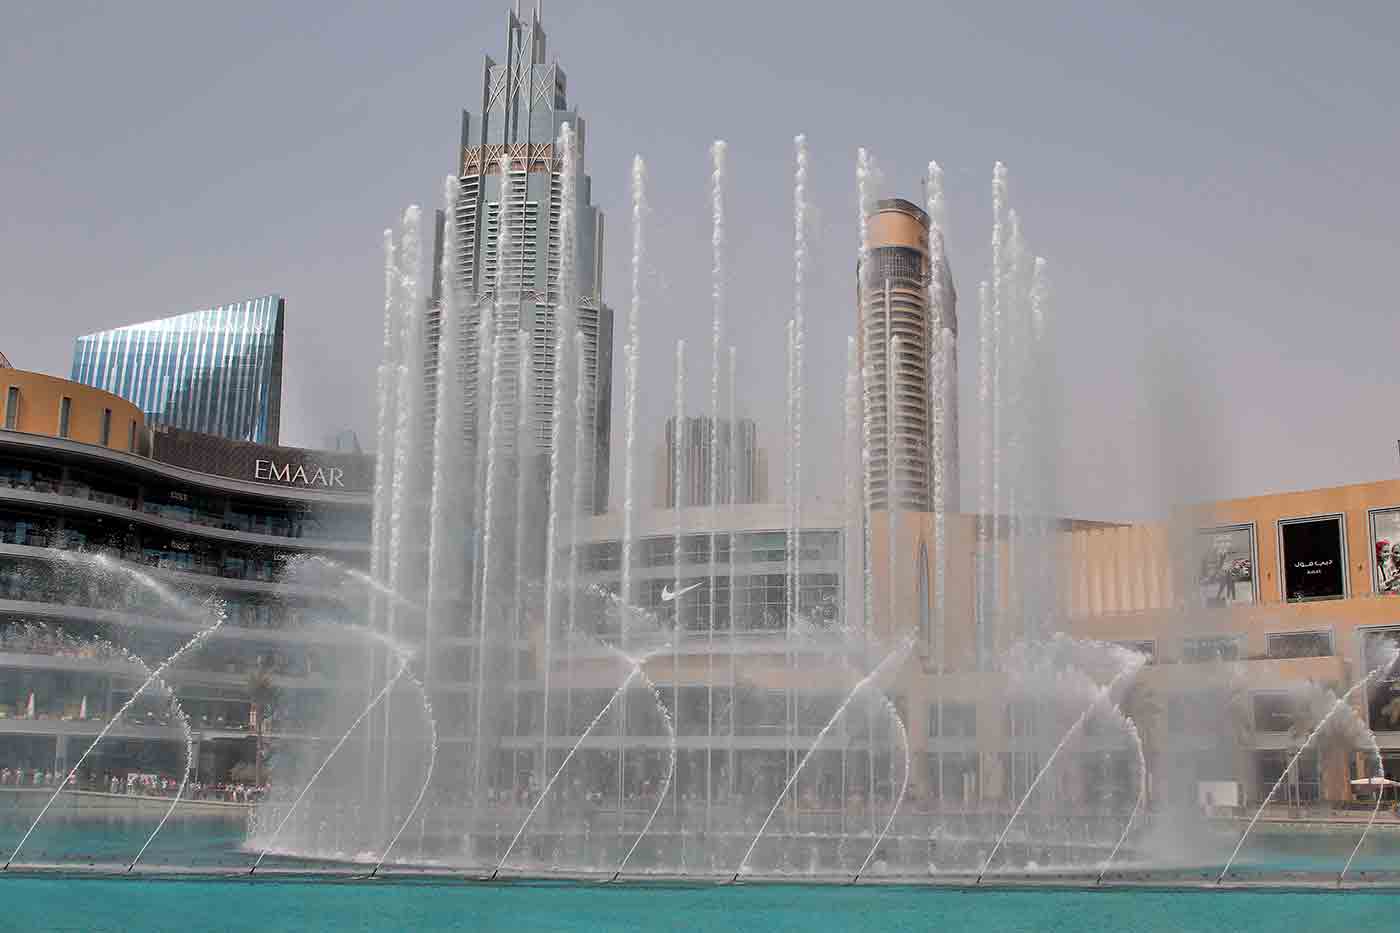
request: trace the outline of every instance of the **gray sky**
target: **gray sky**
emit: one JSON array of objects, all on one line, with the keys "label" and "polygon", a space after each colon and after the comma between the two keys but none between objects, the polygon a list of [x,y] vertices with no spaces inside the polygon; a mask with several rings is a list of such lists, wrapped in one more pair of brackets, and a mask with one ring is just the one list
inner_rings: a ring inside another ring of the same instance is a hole
[{"label": "gray sky", "polygon": [[[730,142],[730,316],[750,412],[777,428],[782,325],[791,312],[791,136],[806,132],[812,155],[815,273],[809,297],[810,478],[830,476],[847,334],[853,332],[854,149],[869,146],[884,169],[884,194],[917,198],[928,158],[947,169],[953,269],[961,298],[965,454],[974,452],[968,390],[976,343],[976,282],[988,274],[991,163],[1003,159],[1033,247],[1052,263],[1057,353],[1065,376],[1065,507],[1090,518],[1142,515],[1189,472],[1187,495],[1224,496],[1395,477],[1400,320],[1393,307],[1400,128],[1395,97],[1400,8],[1393,4],[1186,3],[1133,5],[888,2],[836,17],[815,3],[549,2],[544,24],[589,126],[587,162],[608,221],[606,297],[623,323],[629,298],[628,170],[634,151],[647,158],[651,177],[651,256],[643,332],[649,425],[669,411],[674,339],[688,339],[691,398],[708,398],[709,284],[708,143],[719,136]],[[342,425],[368,436],[382,302],[380,232],[410,200],[434,206],[456,155],[459,109],[479,107],[482,55],[503,56],[505,3],[47,3],[6,6],[0,30],[0,347],[18,367],[67,375],[73,338],[80,333],[276,291],[289,300],[283,441],[312,444]]]}]

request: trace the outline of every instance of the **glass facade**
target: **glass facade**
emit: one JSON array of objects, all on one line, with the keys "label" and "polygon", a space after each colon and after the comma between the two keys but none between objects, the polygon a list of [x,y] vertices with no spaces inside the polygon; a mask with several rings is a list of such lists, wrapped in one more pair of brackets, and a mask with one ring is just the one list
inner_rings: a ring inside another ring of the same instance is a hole
[{"label": "glass facade", "polygon": [[113,393],[138,405],[150,422],[244,441],[277,444],[279,432],[285,302],[274,294],[213,308],[82,336],[76,340],[71,379]]},{"label": "glass facade", "polygon": [[[294,749],[347,683],[363,673],[363,640],[352,632],[364,623],[354,593],[344,593],[345,573],[361,574],[367,565],[371,515],[368,493],[356,486],[333,492],[255,485],[205,472],[190,480],[173,476],[163,463],[86,446],[53,444],[31,436],[0,435],[0,768],[61,771],[75,763],[87,744],[142,683],[145,670],[125,659],[127,651],[153,663],[171,655],[211,618],[208,606],[223,610],[224,627],[183,658],[177,697],[196,732],[198,754],[186,762],[182,735],[169,705],[152,689],[124,716],[145,732],[103,743],[75,782],[84,789],[109,789],[111,777],[133,772],[179,776],[188,765],[196,781],[244,781],[256,752],[248,741],[261,721],[268,747]],[[250,684],[253,674],[268,676],[276,698],[258,718]],[[218,441],[231,451],[246,445]]]}]

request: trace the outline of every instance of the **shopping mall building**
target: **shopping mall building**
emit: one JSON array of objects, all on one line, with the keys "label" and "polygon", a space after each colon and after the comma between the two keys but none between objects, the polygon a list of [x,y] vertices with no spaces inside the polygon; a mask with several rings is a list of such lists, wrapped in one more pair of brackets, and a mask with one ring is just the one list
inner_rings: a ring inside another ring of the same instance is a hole
[{"label": "shopping mall building", "polygon": [[[337,595],[288,571],[310,555],[350,568],[367,566],[373,460],[368,456],[240,442],[165,426],[148,426],[138,407],[109,392],[41,374],[4,368],[0,380],[5,406],[0,441],[0,764],[45,771],[70,766],[142,681],[140,670],[113,653],[90,650],[99,638],[156,663],[216,618],[210,596],[220,600],[227,620],[207,643],[167,675],[193,728],[197,779],[227,781],[234,764],[253,760],[257,717],[250,691],[259,691],[259,708],[272,711],[262,730],[273,741],[294,739],[329,696],[345,639],[335,625],[348,610]],[[180,774],[184,735],[166,708],[157,703],[137,707],[138,716],[119,723],[86,767],[95,772]]]},{"label": "shopping mall building", "polygon": [[[917,799],[973,804],[1022,795],[1063,733],[1043,695],[1022,687],[1003,662],[1017,640],[1046,632],[1022,621],[1042,618],[1074,636],[1122,645],[1147,659],[1120,703],[1143,737],[1154,798],[1196,802],[1201,781],[1236,783],[1243,801],[1262,799],[1326,708],[1326,690],[1339,697],[1376,665],[1381,641],[1400,641],[1400,480],[1213,502],[1156,525],[1066,521],[1027,530],[1004,522],[997,529],[1002,597],[997,619],[977,611],[977,522],[971,515],[947,516],[942,614],[936,610],[935,522],[929,513],[873,514],[867,541],[842,507],[807,508],[797,548],[786,547],[790,516],[782,506],[751,505],[643,512],[636,520],[630,601],[666,627],[679,623],[672,651],[648,663],[664,696],[674,686],[680,747],[713,745],[716,727],[706,710],[739,708],[733,772],[747,771],[742,758],[774,758],[768,771],[790,773],[819,727],[856,678],[832,665],[823,637],[870,642],[867,670],[913,626],[917,636],[911,656],[883,681],[904,722],[913,754],[912,791]],[[1376,772],[1363,737],[1333,743],[1330,728],[1289,774],[1279,798],[1297,802],[1351,799],[1350,781]],[[1352,695],[1354,713],[1336,716],[1339,733],[1358,718],[1375,732],[1388,775],[1400,778],[1400,686],[1384,672]],[[584,521],[581,579],[616,593],[621,585],[622,518],[613,513]],[[1053,572],[1046,602],[1022,606],[1036,587],[1012,580],[1011,537]],[[1110,769],[1133,770],[1132,751],[1121,742],[1087,740],[1080,752],[1099,755]],[[869,590],[871,627],[866,633],[839,625],[840,618],[861,618],[866,586],[859,556],[867,545],[871,552]],[[845,724],[825,739],[828,749],[862,741],[860,724]],[[789,599],[799,607],[798,623],[789,623]]]},{"label": "shopping mall building", "polygon": [[[997,525],[1002,597],[994,614],[978,610],[976,518],[950,514],[941,532],[928,512],[875,513],[866,536],[845,508],[814,504],[805,509],[796,548],[787,547],[791,515],[781,505],[745,504],[641,511],[635,519],[629,601],[653,621],[666,652],[646,666],[675,715],[683,793],[713,793],[720,772],[787,774],[854,681],[851,663],[833,661],[832,642],[868,639],[867,668],[913,627],[916,646],[882,683],[908,731],[915,796],[963,805],[1006,799],[1024,790],[1061,733],[1038,719],[1045,699],[1022,689],[1000,660],[1043,619],[1075,635],[1128,646],[1149,660],[1121,702],[1143,737],[1155,796],[1193,800],[1200,780],[1237,781],[1246,799],[1259,800],[1316,719],[1314,697],[1323,687],[1340,696],[1373,666],[1377,641],[1400,638],[1400,480],[1210,503],[1165,523],[1132,525],[1063,521],[1040,526]],[[184,594],[222,597],[229,620],[207,647],[175,667],[169,677],[194,725],[199,777],[218,781],[253,754],[252,674],[269,673],[278,699],[264,728],[276,741],[297,741],[354,665],[343,656],[363,649],[341,623],[365,621],[359,590],[287,572],[310,554],[353,569],[367,566],[373,461],[362,455],[267,446],[147,426],[136,408],[107,392],[7,368],[0,449],[0,762],[34,768],[69,764],[138,683],[129,664],[72,651],[71,644],[35,635],[40,622],[80,638],[104,638],[151,660],[165,657],[207,622],[172,611],[149,586],[111,586],[61,556],[79,550],[100,555]],[[506,688],[511,705],[494,766],[498,783],[541,782],[541,750],[558,763],[614,685],[611,672],[547,643],[537,618],[513,658]],[[467,768],[471,703],[472,639],[461,632],[436,648],[444,745],[444,774]],[[180,733],[155,714],[120,724],[100,752],[102,769],[178,772]],[[1289,774],[1288,800],[1344,799],[1370,766],[1352,743],[1324,743]],[[580,520],[579,585],[617,593],[622,583],[623,517],[615,512]],[[1400,695],[1387,673],[1354,693],[1356,715],[1374,730],[1391,776],[1400,777]],[[829,747],[872,746],[873,730],[851,722],[832,731]],[[1109,768],[1132,768],[1127,747],[1107,741],[1098,750]],[[1026,586],[1032,554],[1055,578]],[[659,734],[632,741],[663,753],[669,739]],[[860,557],[867,545],[871,555],[868,589]],[[949,557],[940,569],[935,542],[942,537]],[[870,617],[869,629],[840,623]]]}]

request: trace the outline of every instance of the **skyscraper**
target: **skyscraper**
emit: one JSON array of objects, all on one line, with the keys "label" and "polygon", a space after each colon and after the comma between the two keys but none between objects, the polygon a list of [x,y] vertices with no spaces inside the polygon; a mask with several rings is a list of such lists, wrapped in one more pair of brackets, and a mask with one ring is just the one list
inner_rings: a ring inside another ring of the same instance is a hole
[{"label": "skyscraper", "polygon": [[[495,306],[497,334],[528,333],[531,372],[532,450],[519,451],[523,461],[549,452],[554,380],[562,362],[554,359],[555,310],[560,300],[558,277],[562,250],[563,152],[557,144],[563,124],[570,124],[575,137],[576,321],[583,338],[584,417],[580,429],[586,437],[580,512],[602,512],[606,507],[608,490],[613,314],[602,298],[603,214],[591,204],[590,179],[584,170],[585,125],[577,110],[568,107],[564,69],[546,58],[546,41],[537,10],[530,22],[509,13],[505,64],[486,58],[480,114],[462,113],[459,199],[454,219],[455,255],[440,258],[451,265],[459,299],[467,306],[465,339],[461,348],[466,396],[463,417],[470,450],[477,446],[480,360],[478,324],[485,309]],[[499,411],[503,423],[514,423],[518,415],[515,380],[505,380]],[[437,360],[439,336],[430,302],[425,361]],[[512,342],[502,346],[500,363],[517,372],[521,362]],[[433,399],[431,367],[428,397]]]},{"label": "skyscraper", "polygon": [[[718,504],[752,504],[768,501],[767,453],[758,446],[756,423],[750,418],[740,418],[732,422],[705,416],[683,418],[678,447],[675,415],[666,419],[663,444],[655,455],[657,506],[669,508],[676,506],[676,456],[678,451],[681,461],[681,503],[683,507],[712,505],[712,492],[718,491]],[[712,467],[716,468],[718,483],[714,482]],[[712,439],[718,450],[712,451]]]},{"label": "skyscraper", "polygon": [[243,441],[276,444],[279,438],[285,303],[279,296],[270,295],[86,335],[76,339],[71,380],[111,392],[136,404],[150,422]]},{"label": "skyscraper", "polygon": [[[935,268],[931,260],[929,218],[925,211],[905,199],[878,200],[868,222],[868,265],[856,272],[864,287],[858,290],[859,338],[862,363],[869,377],[870,486],[872,508],[931,511],[934,504],[934,454],[942,453],[946,511],[957,511],[956,296],[946,260]],[[934,417],[943,417],[943,450],[933,450]],[[937,290],[941,320],[934,320],[931,291]],[[941,377],[933,356],[940,346],[945,347]]]}]

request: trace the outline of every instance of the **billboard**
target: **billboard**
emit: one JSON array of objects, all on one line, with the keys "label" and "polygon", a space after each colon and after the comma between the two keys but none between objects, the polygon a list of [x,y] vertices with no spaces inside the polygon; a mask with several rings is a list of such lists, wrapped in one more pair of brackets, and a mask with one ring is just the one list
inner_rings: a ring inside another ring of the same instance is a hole
[{"label": "billboard", "polygon": [[1279,522],[1285,600],[1290,602],[1340,598],[1345,597],[1345,574],[1343,522],[1341,515],[1319,517]]},{"label": "billboard", "polygon": [[1373,582],[1376,593],[1388,595],[1400,595],[1400,507],[1373,511],[1370,513],[1371,525],[1371,542]]},{"label": "billboard", "polygon": [[1255,550],[1254,527],[1251,523],[1200,530],[1197,534],[1198,591],[1201,604],[1208,606],[1224,606],[1255,603],[1257,599],[1255,572]]},{"label": "billboard", "polygon": [[158,425],[152,433],[152,460],[211,474],[266,484],[350,493],[368,493],[373,489],[375,457],[357,453],[311,450],[245,442]]}]

